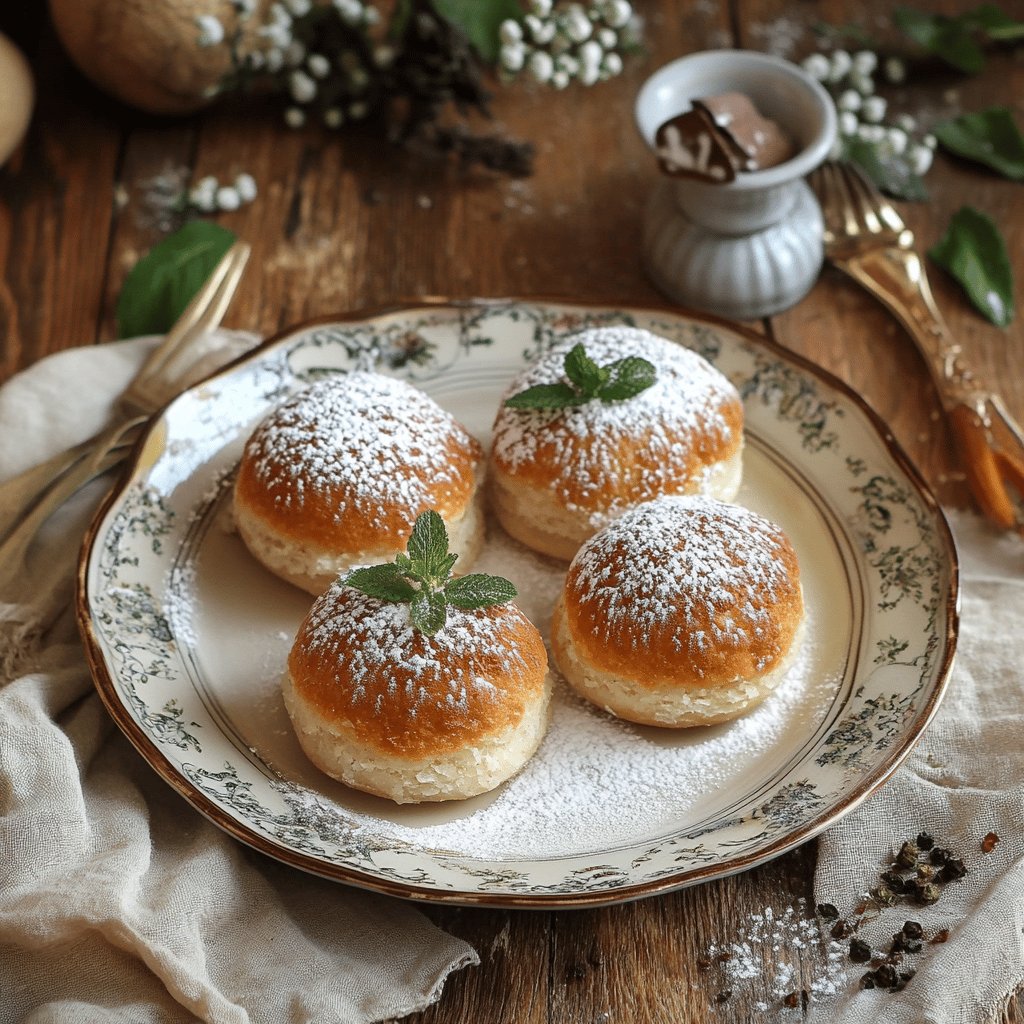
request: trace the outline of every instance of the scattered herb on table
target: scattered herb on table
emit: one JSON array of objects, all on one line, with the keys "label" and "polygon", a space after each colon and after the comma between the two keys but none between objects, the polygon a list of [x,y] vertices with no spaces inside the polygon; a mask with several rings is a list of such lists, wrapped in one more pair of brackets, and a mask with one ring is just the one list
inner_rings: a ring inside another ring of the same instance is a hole
[{"label": "scattered herb on table", "polygon": [[954,215],[943,237],[928,252],[928,256],[958,281],[975,307],[996,326],[1005,327],[1013,320],[1014,312],[1012,270],[1005,243],[999,230],[990,218],[971,207],[965,206]]},{"label": "scattered herb on table", "polygon": [[1011,179],[1024,181],[1024,139],[1009,110],[1004,107],[995,107],[979,112],[966,114],[934,126],[934,134],[942,147],[959,156],[982,164]]},{"label": "scattered herb on table", "polygon": [[448,606],[468,610],[488,607],[512,600],[518,594],[513,584],[504,578],[485,574],[471,574],[459,577],[452,577],[452,569],[459,556],[448,551],[448,536],[443,520],[436,511],[428,510],[417,517],[405,553],[397,555],[394,562],[355,569],[344,578],[345,584],[367,595],[389,602],[410,604],[410,620],[414,628],[426,635],[434,635],[445,626]]},{"label": "scattered herb on table", "polygon": [[232,232],[215,223],[195,219],[159,242],[136,264],[126,277],[116,307],[119,337],[166,333],[179,317],[195,294],[237,238]]}]

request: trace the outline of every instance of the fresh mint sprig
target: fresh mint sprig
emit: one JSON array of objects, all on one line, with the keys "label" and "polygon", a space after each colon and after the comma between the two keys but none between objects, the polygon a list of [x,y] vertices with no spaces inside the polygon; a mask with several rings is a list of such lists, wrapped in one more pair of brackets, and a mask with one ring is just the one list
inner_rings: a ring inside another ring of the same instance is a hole
[{"label": "fresh mint sprig", "polygon": [[437,511],[429,510],[417,517],[405,553],[399,553],[393,562],[355,569],[345,577],[344,583],[369,596],[393,603],[409,603],[412,626],[425,635],[434,635],[445,626],[448,606],[466,610],[473,610],[507,602],[517,596],[516,588],[505,578],[483,574],[472,574],[453,578],[450,573],[459,556],[448,552],[449,541],[444,523]]},{"label": "fresh mint sprig", "polygon": [[536,385],[506,399],[505,406],[517,409],[556,409],[580,406],[594,399],[609,402],[631,398],[652,386],[656,380],[656,367],[648,360],[635,356],[628,356],[601,366],[588,356],[582,343],[577,343],[565,354],[563,366],[568,382]]}]

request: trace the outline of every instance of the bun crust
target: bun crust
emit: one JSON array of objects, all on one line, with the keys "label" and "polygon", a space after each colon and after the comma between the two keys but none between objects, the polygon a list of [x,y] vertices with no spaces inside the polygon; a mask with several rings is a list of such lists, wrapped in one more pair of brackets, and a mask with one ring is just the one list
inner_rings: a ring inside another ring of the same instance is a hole
[{"label": "bun crust", "polygon": [[766,697],[784,674],[804,615],[798,562],[791,543],[778,526],[745,508],[702,497],[669,496],[632,509],[585,544],[571,564],[552,626],[555,659],[568,680],[583,694],[631,721],[674,726],[722,721],[747,711]]},{"label": "bun crust", "polygon": [[538,631],[515,605],[501,605],[470,611],[449,608],[447,625],[432,637],[412,629],[407,605],[373,599],[338,581],[317,600],[299,631],[290,655],[284,689],[286,704],[302,746],[323,771],[353,787],[402,802],[464,798],[489,790],[515,773],[534,752],[546,729],[550,687],[544,643]]},{"label": "bun crust", "polygon": [[564,383],[564,355],[578,341],[599,366],[632,355],[652,361],[658,373],[655,384],[631,398],[612,402],[593,400],[581,406],[552,410],[519,410],[501,406],[495,421],[491,463],[492,500],[497,516],[509,533],[527,545],[554,557],[570,558],[585,539],[630,507],[664,494],[709,493],[727,500],[735,496],[741,477],[743,406],[733,385],[698,354],[645,330],[627,327],[593,328],[565,340],[517,378],[505,394],[506,398],[535,385]]},{"label": "bun crust", "polygon": [[321,593],[340,571],[371,561],[388,560],[403,550],[417,515],[431,507],[441,514],[466,567],[483,540],[483,518],[473,502],[483,474],[483,448],[453,417],[426,395],[403,381],[375,373],[354,372],[322,379],[286,401],[258,426],[245,446],[234,489],[235,520],[242,538],[255,556],[274,572],[314,593]]}]

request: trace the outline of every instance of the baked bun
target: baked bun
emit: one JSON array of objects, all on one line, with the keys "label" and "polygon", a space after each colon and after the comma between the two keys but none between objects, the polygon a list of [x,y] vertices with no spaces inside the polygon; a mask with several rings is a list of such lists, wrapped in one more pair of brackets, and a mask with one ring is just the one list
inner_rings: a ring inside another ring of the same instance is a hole
[{"label": "baked bun", "polygon": [[462,553],[461,567],[466,567],[478,553],[484,538],[482,503],[483,450],[478,442],[447,412],[422,392],[401,380],[370,372],[353,372],[320,380],[284,402],[259,425],[246,444],[234,488],[234,515],[237,529],[252,554],[274,573],[314,594],[322,593],[338,574],[355,565],[388,560],[404,548],[417,515],[430,507],[441,513],[454,547]]},{"label": "baked bun", "polygon": [[338,580],[316,601],[297,634],[283,684],[284,700],[303,750],[320,769],[349,786],[400,803],[462,799],[491,790],[518,771],[537,749],[547,727],[550,685],[545,648],[539,632],[515,605],[503,604],[470,611],[448,608],[446,625],[432,637],[411,628],[409,605],[372,598]]},{"label": "baked bun", "polygon": [[729,501],[740,488],[743,414],[740,397],[730,382],[697,353],[642,329],[615,326],[589,329],[565,340],[515,380],[505,398],[537,385],[565,383],[564,358],[573,345],[582,343],[588,356],[601,367],[627,356],[639,356],[654,364],[657,375],[655,384],[631,398],[608,402],[596,399],[579,406],[553,410],[515,409],[502,405],[495,422],[489,473],[492,505],[500,522],[513,537],[539,552],[569,560],[583,541],[630,507],[663,494],[705,493]]},{"label": "baked bun", "polygon": [[711,724],[732,719],[761,703],[780,682],[797,647],[804,611],[798,564],[792,545],[779,527],[748,509],[700,496],[666,496],[629,511],[586,543],[571,563],[551,627],[555,660],[565,677],[582,696],[622,718],[648,725],[675,727]]}]

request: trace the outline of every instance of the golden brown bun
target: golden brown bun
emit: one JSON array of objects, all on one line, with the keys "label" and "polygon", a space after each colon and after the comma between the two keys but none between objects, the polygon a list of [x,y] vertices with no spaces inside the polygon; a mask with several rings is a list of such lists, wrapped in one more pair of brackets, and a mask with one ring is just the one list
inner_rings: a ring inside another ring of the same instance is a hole
[{"label": "golden brown bun", "polygon": [[779,527],[748,509],[703,497],[668,496],[630,510],[583,546],[570,566],[551,629],[555,659],[566,678],[583,695],[623,718],[646,724],[676,727],[725,721],[753,708],[767,696],[784,675],[804,616],[798,563],[791,543]]},{"label": "golden brown bun", "polygon": [[428,509],[437,510],[447,526],[452,549],[461,552],[460,568],[467,568],[480,548],[484,530],[478,495],[483,471],[483,448],[453,417],[422,392],[401,380],[374,373],[356,372],[322,379],[283,403],[258,426],[245,446],[233,493],[236,528],[253,554],[275,573],[317,595],[342,571],[359,564],[389,560],[404,548],[417,516]]},{"label": "golden brown bun", "polygon": [[628,508],[663,494],[707,493],[727,501],[736,495],[741,475],[743,408],[737,391],[727,379],[698,354],[645,330],[627,327],[592,328],[566,339],[514,381],[505,398],[537,385],[564,382],[564,356],[573,345],[582,341],[588,355],[601,366],[630,355],[645,358],[657,367],[657,383],[632,398],[611,402],[593,400],[581,406],[555,410],[520,410],[501,406],[495,421],[489,471],[491,503],[500,522],[514,538],[542,553],[569,560],[583,541]]},{"label": "golden brown bun", "polygon": [[550,688],[545,648],[540,634],[518,608],[508,604],[470,611],[448,608],[448,623],[432,638],[411,628],[408,605],[384,602],[337,582],[315,602],[296,638],[284,682],[285,702],[304,751],[324,772],[355,788],[401,802],[460,799],[490,790],[518,771],[538,747],[547,725]]}]

